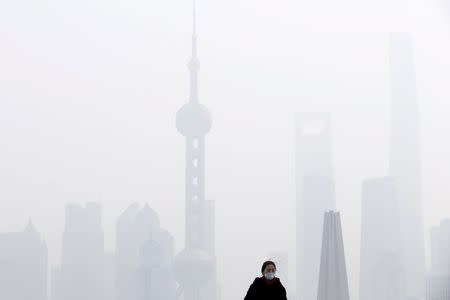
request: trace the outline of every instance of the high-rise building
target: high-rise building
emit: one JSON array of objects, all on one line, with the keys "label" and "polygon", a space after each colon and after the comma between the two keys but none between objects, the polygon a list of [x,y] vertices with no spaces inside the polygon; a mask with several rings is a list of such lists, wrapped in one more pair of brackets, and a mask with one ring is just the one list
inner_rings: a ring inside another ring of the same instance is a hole
[{"label": "high-rise building", "polygon": [[60,267],[53,269],[52,281],[55,286],[53,288],[52,300],[104,300],[105,277],[104,274],[105,264],[104,241],[104,235],[101,223],[101,209],[98,204],[90,202],[83,206],[76,204],[71,204],[66,207],[66,214],[65,229],[63,235],[61,262]]},{"label": "high-rise building", "polygon": [[184,300],[213,300],[217,298],[216,270],[216,261],[214,253],[214,228],[210,228],[214,223],[213,205],[205,200],[205,138],[211,127],[211,117],[207,108],[198,101],[198,82],[199,60],[197,54],[196,8],[194,1],[193,19],[192,56],[189,64],[190,78],[190,94],[189,101],[177,112],[176,121],[177,130],[185,137],[186,150],[185,155],[186,162],[185,171],[185,248],[175,258],[175,274],[180,285],[179,294],[183,294]]},{"label": "high-rise building", "polygon": [[440,226],[432,228],[430,237],[431,239],[431,270],[427,277],[426,290],[426,300],[450,300],[450,219],[446,219],[441,222]]},{"label": "high-rise building", "polygon": [[332,155],[332,145],[330,119],[329,113],[298,113],[296,117],[295,140],[296,199],[296,225],[297,265],[296,269],[297,277],[297,299],[304,300],[316,300],[319,270],[320,254],[323,224],[323,216],[326,211],[335,209],[335,194]]},{"label": "high-rise building", "polygon": [[115,300],[116,298],[115,279],[116,281],[116,272],[115,253],[105,253],[104,268],[105,279],[104,292],[104,299],[107,300]]},{"label": "high-rise building", "polygon": [[202,297],[201,299],[209,300],[210,299],[214,300],[218,300],[219,296],[219,286],[217,280],[217,264],[216,260],[215,237],[215,201],[211,200],[207,200],[205,203],[205,222],[204,227],[205,233],[205,250],[211,257],[213,261],[214,270],[212,274],[210,279],[206,282],[204,287],[201,292]]},{"label": "high-rise building", "polygon": [[426,300],[450,300],[450,275],[444,276],[446,275],[428,275],[426,283]]},{"label": "high-rise building", "polygon": [[404,272],[398,203],[397,202],[396,183],[394,178],[389,177],[371,179],[364,181],[362,189],[361,236],[360,273],[360,300],[393,300],[404,299]]},{"label": "high-rise building", "polygon": [[344,249],[341,225],[340,216],[340,212],[329,211],[324,214],[324,222],[319,276],[318,293],[317,300],[349,300],[349,292]]},{"label": "high-rise building", "polygon": [[401,224],[401,236],[403,241],[405,274],[405,290],[407,299],[424,299],[425,265],[424,241],[422,212],[422,198],[421,175],[419,117],[412,40],[410,33],[392,33],[390,37],[390,48],[389,52],[390,62],[391,104],[391,123],[389,175],[395,178],[397,185],[397,195]]},{"label": "high-rise building", "polygon": [[434,227],[432,228],[430,233],[431,245],[431,273],[438,275],[450,275],[450,219],[446,219],[440,222],[440,226]]},{"label": "high-rise building", "polygon": [[47,300],[47,271],[48,267],[47,258],[47,250],[46,243],[42,239],[32,223],[30,221],[23,232],[4,233],[0,234],[0,299],[17,300]]},{"label": "high-rise building", "polygon": [[147,205],[141,208],[136,203],[131,206],[119,217],[116,228],[116,267],[115,271],[116,277],[115,283],[116,287],[116,300],[147,300],[156,299],[175,300],[176,283],[172,272],[172,268],[174,252],[174,243],[173,238],[167,231],[161,228],[159,218],[156,212]]}]

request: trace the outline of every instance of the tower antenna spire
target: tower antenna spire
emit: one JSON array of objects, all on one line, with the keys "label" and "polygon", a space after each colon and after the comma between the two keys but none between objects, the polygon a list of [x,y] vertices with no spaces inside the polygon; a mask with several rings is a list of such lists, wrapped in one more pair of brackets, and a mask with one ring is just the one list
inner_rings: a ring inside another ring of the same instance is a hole
[{"label": "tower antenna spire", "polygon": [[192,56],[189,64],[190,76],[190,102],[194,103],[198,103],[198,78],[199,64],[199,60],[197,56],[197,27],[196,4],[196,0],[193,0],[193,22],[192,45]]},{"label": "tower antenna spire", "polygon": [[196,17],[197,19],[196,12],[196,0],[193,0],[193,36],[195,37],[197,33],[197,22]]}]

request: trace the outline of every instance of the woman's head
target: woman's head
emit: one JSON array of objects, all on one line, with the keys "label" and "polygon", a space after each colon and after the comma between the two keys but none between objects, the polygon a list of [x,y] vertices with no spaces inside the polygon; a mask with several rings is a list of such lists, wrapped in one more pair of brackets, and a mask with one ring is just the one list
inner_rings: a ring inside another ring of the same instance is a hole
[{"label": "woman's head", "polygon": [[265,278],[270,280],[274,278],[276,270],[276,266],[274,262],[272,261],[265,261],[262,266],[261,269],[261,271],[263,275]]}]

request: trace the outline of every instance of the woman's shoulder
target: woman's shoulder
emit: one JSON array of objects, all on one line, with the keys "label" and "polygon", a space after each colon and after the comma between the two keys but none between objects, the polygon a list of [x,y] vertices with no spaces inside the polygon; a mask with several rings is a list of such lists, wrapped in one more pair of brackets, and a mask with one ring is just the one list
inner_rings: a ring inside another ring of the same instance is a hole
[{"label": "woman's shoulder", "polygon": [[255,277],[254,282],[253,280],[253,284],[258,284],[262,283],[264,278],[262,277]]},{"label": "woman's shoulder", "polygon": [[276,285],[277,284],[280,288],[285,289],[285,288],[280,279],[279,278],[275,278],[277,279]]}]

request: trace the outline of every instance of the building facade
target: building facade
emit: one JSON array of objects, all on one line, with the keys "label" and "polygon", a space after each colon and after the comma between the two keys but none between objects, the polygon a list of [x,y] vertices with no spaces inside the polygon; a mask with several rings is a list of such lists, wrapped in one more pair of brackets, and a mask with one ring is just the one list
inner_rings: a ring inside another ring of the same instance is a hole
[{"label": "building facade", "polygon": [[101,223],[101,209],[99,205],[90,201],[84,206],[76,204],[70,204],[66,206],[66,218],[63,236],[61,260],[60,266],[54,268],[52,272],[52,280],[53,284],[52,293],[52,300],[104,300],[105,288],[105,264],[104,241],[104,235]]},{"label": "building facade", "polygon": [[431,247],[431,269],[427,277],[426,286],[426,300],[450,300],[450,219],[446,219],[441,221],[440,225],[432,228],[430,233]]},{"label": "building facade", "polygon": [[368,179],[364,181],[362,189],[361,236],[360,267],[360,300],[392,300],[405,299],[405,295],[404,291],[405,285],[405,278],[403,260],[403,253],[400,229],[399,210],[397,200],[396,183],[394,178],[390,177]]},{"label": "building facade", "polygon": [[45,242],[30,221],[23,232],[4,233],[0,234],[0,299],[17,300],[47,300],[47,280],[48,258],[47,247]]},{"label": "building facade", "polygon": [[116,227],[116,258],[115,279],[116,300],[139,300],[162,299],[175,300],[176,283],[173,274],[172,269],[174,253],[174,241],[172,236],[165,230],[161,228],[159,218],[155,211],[146,205],[142,208],[136,203],[128,208],[118,219]]},{"label": "building facade", "polygon": [[425,284],[425,250],[422,214],[422,193],[420,148],[419,115],[412,40],[411,33],[391,33],[390,38],[389,58],[391,91],[391,121],[390,152],[389,175],[395,178],[397,186],[397,195],[401,224],[401,234],[404,252],[405,280],[406,299],[423,299]]}]

